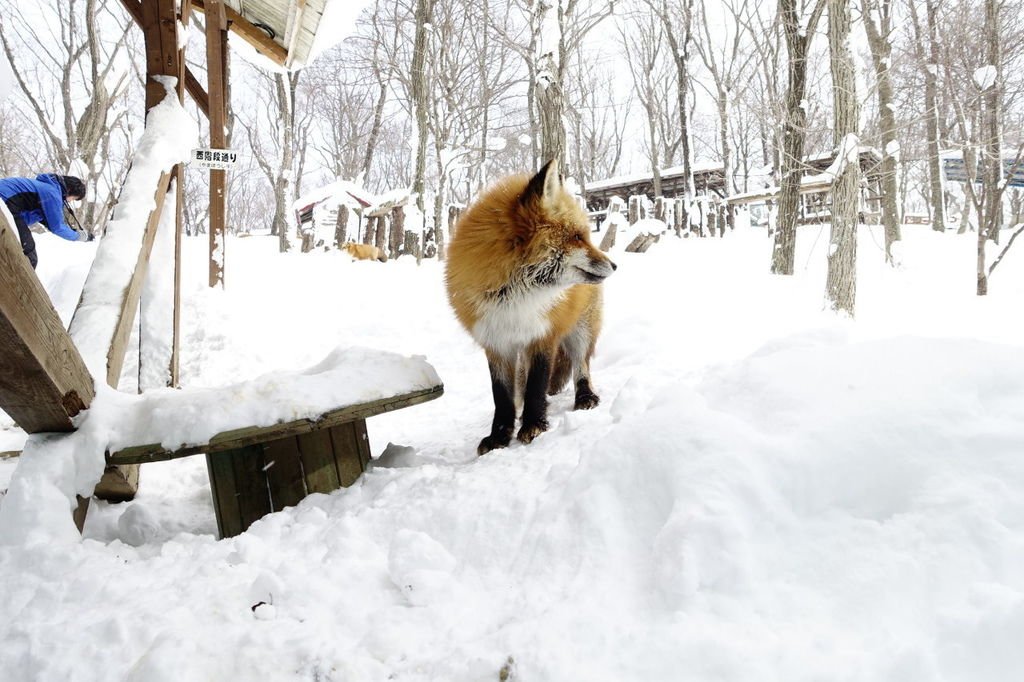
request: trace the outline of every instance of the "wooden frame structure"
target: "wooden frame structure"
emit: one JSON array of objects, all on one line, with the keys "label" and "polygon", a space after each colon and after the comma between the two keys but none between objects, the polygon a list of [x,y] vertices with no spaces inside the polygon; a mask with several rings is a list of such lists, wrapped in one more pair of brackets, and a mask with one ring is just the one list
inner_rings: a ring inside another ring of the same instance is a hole
[{"label": "wooden frame structure", "polygon": [[[142,31],[145,41],[147,113],[167,96],[162,76],[175,79],[179,103],[187,91],[210,122],[212,147],[223,147],[228,95],[227,33],[231,30],[277,64],[287,66],[306,60],[326,0],[264,0],[243,4],[238,0],[120,0]],[[0,406],[28,433],[74,430],[73,418],[94,399],[94,380],[72,339],[76,324],[73,317],[69,334],[63,326],[46,293],[24,256],[7,212],[0,209]],[[172,352],[169,362],[171,381],[176,386],[178,375],[180,289],[181,219],[183,167],[179,164],[161,175],[154,193],[154,206],[143,228],[138,258],[124,283],[119,309],[106,356],[105,379],[110,386],[117,387],[160,219],[173,183],[175,214],[174,314]],[[210,286],[223,285],[223,252],[226,204],[224,171],[211,172]],[[206,14],[207,89],[186,65],[178,28],[188,26],[193,8]],[[132,499],[138,487],[138,461],[113,456],[95,495],[114,500]],[[322,419],[315,423],[365,431],[365,416],[438,397],[443,390],[440,386],[415,399],[399,396],[367,413],[367,406],[350,406],[342,423]],[[81,530],[88,500],[84,500],[74,518]],[[304,490],[318,490],[322,485],[317,476]],[[260,443],[276,434],[272,426],[261,438]],[[213,482],[216,489],[224,488],[225,480]],[[268,441],[264,448],[279,447]]]}]

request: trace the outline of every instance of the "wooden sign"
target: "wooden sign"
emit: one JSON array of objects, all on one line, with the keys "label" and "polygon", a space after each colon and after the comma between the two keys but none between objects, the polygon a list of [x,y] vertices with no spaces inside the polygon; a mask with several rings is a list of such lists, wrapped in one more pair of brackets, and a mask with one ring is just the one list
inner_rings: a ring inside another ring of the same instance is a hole
[{"label": "wooden sign", "polygon": [[237,152],[226,149],[196,149],[191,152],[190,163],[200,167],[221,170],[232,170],[238,160],[238,156]]}]

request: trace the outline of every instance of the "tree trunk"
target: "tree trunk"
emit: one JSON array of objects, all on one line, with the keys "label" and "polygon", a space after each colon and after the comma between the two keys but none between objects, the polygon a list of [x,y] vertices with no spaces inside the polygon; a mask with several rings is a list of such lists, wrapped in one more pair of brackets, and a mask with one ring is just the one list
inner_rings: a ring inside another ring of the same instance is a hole
[{"label": "tree trunk", "polygon": [[[719,121],[719,133],[723,165],[723,187],[724,197],[729,197],[733,193],[732,180],[731,153],[728,106],[728,91],[720,88],[717,95],[717,102]],[[723,207],[725,218],[725,224],[720,225],[720,235],[724,236],[726,224],[730,230],[734,228],[734,212],[731,204],[726,201]]]},{"label": "tree trunk", "polygon": [[[566,132],[564,122],[564,98],[562,88],[563,63],[561,58],[564,50],[562,32],[564,23],[562,2],[555,0],[554,7],[544,2],[539,2],[535,5],[540,14],[539,21],[542,27],[539,49],[541,55],[539,62],[538,85],[535,92],[540,120],[541,144],[541,162],[545,163],[553,159],[557,160],[559,170],[564,174],[567,169],[565,164]],[[544,38],[557,38],[557,44],[544,44]]]},{"label": "tree trunk", "polygon": [[854,316],[856,291],[856,256],[859,183],[858,126],[859,108],[856,94],[855,69],[849,42],[851,25],[849,0],[829,0],[829,40],[834,102],[834,139],[838,154],[846,154],[832,188],[832,221],[826,292],[827,300],[833,309]]},{"label": "tree trunk", "polygon": [[[891,0],[866,0],[863,16],[877,82],[877,94],[882,152],[881,175],[881,219],[884,227],[885,255],[886,262],[891,265],[896,264],[893,252],[893,244],[901,239],[899,211],[897,200],[899,195],[896,152],[898,148],[890,61],[892,48],[890,37],[892,28],[891,13]],[[878,22],[876,23],[874,15],[878,11]]]},{"label": "tree trunk", "polygon": [[945,230],[945,205],[942,187],[939,130],[939,103],[937,77],[939,58],[939,46],[937,38],[935,0],[926,0],[927,21],[929,48],[929,63],[925,65],[925,97],[927,132],[927,145],[929,160],[930,195],[932,211],[932,229],[940,232]]},{"label": "tree trunk", "polygon": [[984,160],[982,183],[983,193],[983,215],[979,216],[978,248],[977,296],[986,295],[988,290],[988,279],[985,260],[986,241],[990,239],[997,243],[1002,221],[1002,190],[1000,186],[1003,175],[1001,156],[1001,109],[1002,73],[1001,64],[1002,60],[999,18],[999,0],[985,0],[986,65],[995,68],[995,78],[983,93],[984,117],[982,127],[983,156]]},{"label": "tree trunk", "polygon": [[[426,62],[427,34],[432,18],[434,0],[417,0],[415,12],[416,25],[411,67],[413,105],[415,116],[416,140],[415,166],[412,190],[416,197],[416,205],[425,222],[426,217],[424,197],[425,185],[425,168],[427,151],[429,94],[428,90]],[[427,230],[423,229],[423,238],[427,239]]]},{"label": "tree trunk", "polygon": [[788,53],[788,82],[785,100],[785,118],[783,125],[782,169],[776,233],[771,268],[773,274],[792,275],[794,271],[796,240],[796,227],[800,198],[806,123],[805,97],[807,70],[806,58],[810,43],[810,37],[814,35],[818,17],[823,8],[824,0],[819,0],[813,10],[806,30],[802,28],[796,5],[796,0],[779,0],[779,7]]},{"label": "tree trunk", "polygon": [[[692,169],[692,151],[690,142],[689,121],[687,106],[687,97],[689,90],[689,77],[688,66],[690,42],[692,37],[691,26],[693,0],[682,0],[683,22],[682,27],[676,26],[668,13],[668,5],[665,0],[661,0],[659,15],[664,25],[666,37],[670,47],[676,74],[677,96],[680,121],[680,148],[685,184],[684,195],[687,200],[692,200],[695,193],[694,189]],[[677,39],[676,34],[681,28],[682,40]]]}]

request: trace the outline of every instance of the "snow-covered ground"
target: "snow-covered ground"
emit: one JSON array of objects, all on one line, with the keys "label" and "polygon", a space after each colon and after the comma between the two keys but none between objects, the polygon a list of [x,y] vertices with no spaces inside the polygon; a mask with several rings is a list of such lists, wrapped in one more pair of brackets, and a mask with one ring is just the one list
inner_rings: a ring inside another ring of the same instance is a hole
[{"label": "snow-covered ground", "polygon": [[[446,384],[443,398],[368,421],[375,466],[352,487],[267,517],[239,537],[217,542],[204,457],[145,465],[137,501],[117,506],[94,502],[82,543],[0,546],[0,680],[196,680],[617,681],[733,680],[994,681],[1019,679],[1024,666],[1024,328],[1019,312],[1024,288],[1024,253],[1011,253],[994,275],[987,299],[974,297],[974,239],[907,226],[901,271],[884,267],[880,231],[862,231],[856,323],[821,311],[827,231],[802,227],[796,277],[769,276],[770,242],[756,229],[699,241],[666,237],[647,254],[615,254],[619,269],[606,283],[606,324],[592,369],[602,404],[593,412],[573,413],[568,393],[552,400],[551,430],[531,444],[474,456],[492,413],[485,359],[447,309],[439,264],[352,262],[342,253],[276,254],[276,239],[258,236],[228,241],[227,292],[206,291],[204,240],[187,240],[182,381],[187,386],[222,386],[272,371],[313,366],[339,346],[361,346],[426,357]],[[41,236],[39,272],[66,320],[75,304],[94,248]],[[0,450],[18,449],[25,438],[5,421]],[[15,460],[0,460],[0,489],[6,488]]]}]

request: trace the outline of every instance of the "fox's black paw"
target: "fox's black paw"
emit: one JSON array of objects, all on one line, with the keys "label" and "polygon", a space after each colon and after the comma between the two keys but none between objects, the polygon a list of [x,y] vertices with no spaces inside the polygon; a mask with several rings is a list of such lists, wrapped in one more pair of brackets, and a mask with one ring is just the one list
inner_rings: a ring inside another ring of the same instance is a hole
[{"label": "fox's black paw", "polygon": [[517,439],[524,444],[529,444],[538,436],[550,428],[546,419],[535,423],[523,425],[517,435]]},{"label": "fox's black paw", "polygon": [[574,410],[588,409],[592,409],[598,405],[600,400],[597,394],[593,392],[588,378],[584,377],[579,380],[576,384]]},{"label": "fox's black paw", "polygon": [[587,410],[592,409],[598,406],[600,402],[599,396],[593,393],[587,393],[585,394],[578,394],[575,399],[574,408],[576,410]]},{"label": "fox's black paw", "polygon": [[492,434],[481,440],[477,450],[478,456],[481,456],[492,450],[503,448],[509,445],[511,438],[511,432],[499,434]]}]

